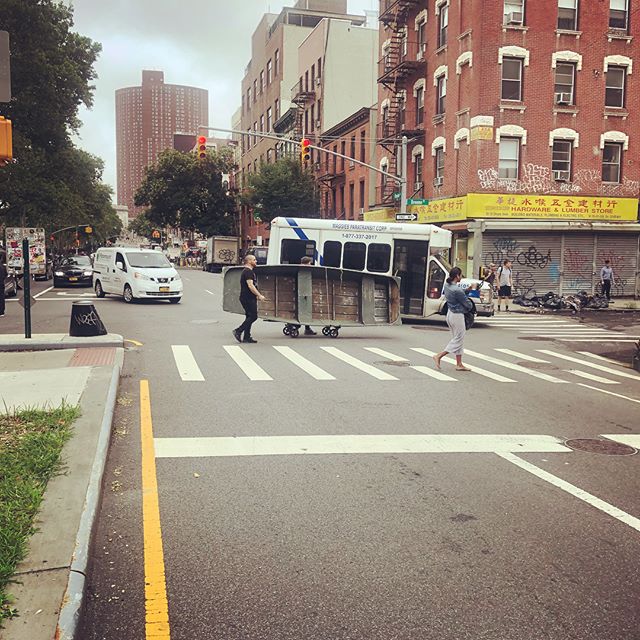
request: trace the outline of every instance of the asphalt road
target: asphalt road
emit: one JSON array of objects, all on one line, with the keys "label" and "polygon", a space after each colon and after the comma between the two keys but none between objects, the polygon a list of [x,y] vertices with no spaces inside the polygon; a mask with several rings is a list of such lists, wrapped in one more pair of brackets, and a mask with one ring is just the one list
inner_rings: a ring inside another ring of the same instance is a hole
[{"label": "asphalt road", "polygon": [[[640,378],[627,368],[584,353],[629,358],[632,339],[639,331],[637,316],[597,318],[580,323],[569,318],[506,316],[479,325],[467,334],[467,362],[476,372],[460,373],[443,363],[443,377],[435,378],[429,353],[445,346],[449,335],[441,323],[385,328],[343,329],[339,338],[285,338],[279,324],[256,323],[257,345],[236,345],[230,331],[241,319],[221,312],[221,277],[196,271],[183,271],[186,293],[180,306],[157,302],[129,306],[116,299],[97,300],[98,312],[109,330],[131,339],[126,357],[89,579],[90,593],[80,635],[83,640],[164,638],[198,640],[212,639],[621,640],[640,640],[640,488],[639,457],[575,451],[563,445],[565,439],[580,438],[639,443]],[[143,511],[140,380],[149,380],[161,535]],[[43,292],[34,311],[34,332],[67,330],[71,292]],[[18,305],[12,303],[2,332],[19,327]],[[170,629],[155,626],[166,594]]]}]

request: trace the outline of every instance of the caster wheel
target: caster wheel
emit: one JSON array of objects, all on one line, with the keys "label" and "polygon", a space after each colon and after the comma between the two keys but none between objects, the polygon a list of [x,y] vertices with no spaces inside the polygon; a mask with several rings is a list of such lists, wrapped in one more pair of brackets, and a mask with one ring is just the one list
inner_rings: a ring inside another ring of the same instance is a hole
[{"label": "caster wheel", "polygon": [[285,325],[283,328],[283,333],[285,336],[289,336],[291,332],[291,329],[289,325]]},{"label": "caster wheel", "polygon": [[331,329],[330,327],[323,327],[322,330],[322,334],[326,337],[328,337],[330,335]]},{"label": "caster wheel", "polygon": [[337,328],[332,328],[329,333],[330,337],[335,338],[336,338],[339,336],[339,332]]},{"label": "caster wheel", "polygon": [[299,329],[296,327],[291,327],[289,335],[293,338],[297,338],[299,335]]}]

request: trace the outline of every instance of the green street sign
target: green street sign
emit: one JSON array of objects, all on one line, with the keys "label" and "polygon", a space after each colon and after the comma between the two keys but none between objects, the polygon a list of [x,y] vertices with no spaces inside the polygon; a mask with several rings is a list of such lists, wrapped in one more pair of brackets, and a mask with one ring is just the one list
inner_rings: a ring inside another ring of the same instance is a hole
[{"label": "green street sign", "polygon": [[396,201],[400,201],[401,197],[401,193],[399,192],[394,192],[393,195],[393,200]]},{"label": "green street sign", "polygon": [[429,205],[430,201],[427,199],[408,199],[407,202],[408,205],[420,205],[424,206]]}]

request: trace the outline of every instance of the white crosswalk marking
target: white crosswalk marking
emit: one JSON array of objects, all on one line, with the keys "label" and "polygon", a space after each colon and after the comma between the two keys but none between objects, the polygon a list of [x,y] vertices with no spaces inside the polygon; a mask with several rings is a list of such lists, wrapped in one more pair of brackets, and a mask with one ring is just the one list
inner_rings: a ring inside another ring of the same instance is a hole
[{"label": "white crosswalk marking", "polygon": [[172,345],[172,350],[175,362],[182,381],[204,381],[205,379],[195,359],[189,346],[185,345]]},{"label": "white crosswalk marking", "polygon": [[481,359],[496,365],[511,369],[530,376],[550,382],[564,384],[569,382],[541,372],[528,369],[522,366],[489,356],[467,349],[465,349],[465,353],[473,357]]},{"label": "white crosswalk marking", "polygon": [[504,348],[496,348],[495,350],[504,354],[513,356],[522,360],[537,363],[541,363],[548,364],[549,361],[538,358],[524,354],[519,352]]},{"label": "white crosswalk marking", "polygon": [[640,451],[640,434],[602,434],[603,437],[632,447]]},{"label": "white crosswalk marking", "polygon": [[538,350],[538,352],[554,357],[562,359],[595,369],[612,375],[640,381],[640,376],[616,370],[591,362],[549,350]]},{"label": "white crosswalk marking", "polygon": [[567,370],[568,372],[580,377],[604,384],[621,384],[617,381],[614,381],[586,372],[579,370],[571,369],[573,370]]},{"label": "white crosswalk marking", "polygon": [[225,350],[242,370],[249,379],[253,381],[269,381],[274,380],[239,346],[224,346]]},{"label": "white crosswalk marking", "polygon": [[[410,368],[420,373],[441,381],[457,381],[457,380],[435,369],[418,365],[411,365]],[[365,349],[375,354],[396,362],[410,362],[407,358],[402,357],[381,349],[375,348],[365,348]]]},{"label": "white crosswalk marking", "polygon": [[376,348],[366,347],[365,350],[369,351],[384,358],[388,359],[392,361],[401,362],[409,362],[409,359],[404,357],[398,356],[382,349]]},{"label": "white crosswalk marking", "polygon": [[397,381],[397,378],[350,355],[334,347],[321,347],[324,351],[355,368],[360,370],[369,375],[381,381]]},{"label": "white crosswalk marking", "polygon": [[630,401],[634,403],[640,404],[640,399],[631,398],[627,396],[603,389],[582,383],[577,383],[581,386],[602,393]]},{"label": "white crosswalk marking", "polygon": [[[473,372],[485,377],[489,378],[502,383],[514,383],[517,381],[476,366],[471,366],[467,364],[466,366]],[[433,357],[436,353],[427,349],[421,348],[412,348],[412,350],[427,356]],[[455,361],[453,358],[445,357],[442,361],[455,365]]]},{"label": "white crosswalk marking", "polygon": [[590,352],[584,351],[579,351],[578,354],[585,356],[604,362],[618,366],[622,366],[621,363],[613,359],[607,358]]},{"label": "white crosswalk marking", "polygon": [[624,339],[612,338],[597,338],[599,339],[591,338],[560,338],[559,340],[566,342],[603,343],[601,342],[614,343],[637,343],[637,339],[628,338]]},{"label": "white crosswalk marking", "polygon": [[274,346],[274,349],[290,361],[312,377],[317,380],[335,380],[335,377],[313,363],[293,350],[292,348],[285,346]]}]

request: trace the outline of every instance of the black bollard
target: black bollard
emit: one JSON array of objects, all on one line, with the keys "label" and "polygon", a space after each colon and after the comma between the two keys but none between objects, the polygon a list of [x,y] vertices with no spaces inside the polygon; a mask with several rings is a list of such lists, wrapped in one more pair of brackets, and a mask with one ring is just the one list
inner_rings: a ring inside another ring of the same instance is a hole
[{"label": "black bollard", "polygon": [[107,330],[97,313],[94,304],[88,301],[73,302],[72,308],[69,335],[73,337],[90,337],[103,335],[107,335]]}]

